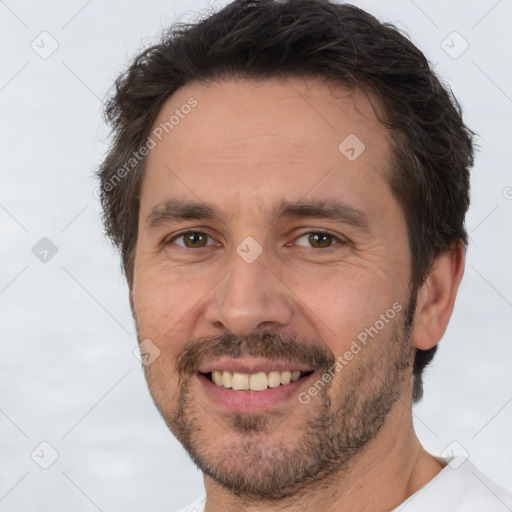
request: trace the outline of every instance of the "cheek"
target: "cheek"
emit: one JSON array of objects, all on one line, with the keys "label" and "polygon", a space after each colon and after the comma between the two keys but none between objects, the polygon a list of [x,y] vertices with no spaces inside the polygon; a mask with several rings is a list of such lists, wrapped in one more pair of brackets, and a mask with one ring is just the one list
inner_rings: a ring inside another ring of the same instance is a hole
[{"label": "cheek", "polygon": [[149,388],[154,400],[164,417],[168,416],[170,411],[174,408],[178,390],[178,378],[175,372],[175,361],[186,340],[186,333],[180,332],[181,327],[179,319],[185,316],[187,309],[191,307],[182,300],[173,283],[169,278],[165,279],[161,272],[152,272],[144,273],[140,272],[134,281],[134,290],[133,294],[136,319],[139,341],[148,339],[158,347],[158,356],[150,365],[144,365],[144,371]]},{"label": "cheek", "polygon": [[133,297],[137,322],[141,335],[147,337],[161,340],[172,326],[177,323],[179,317],[185,314],[187,305],[186,300],[180,299],[183,295],[172,280],[167,277],[163,274],[158,272],[148,272],[135,275]]},{"label": "cheek", "polygon": [[171,271],[163,265],[156,265],[144,271],[140,268],[134,279],[133,297],[136,319],[140,337],[149,338],[156,342],[163,351],[177,353],[181,345],[186,342],[190,334],[191,325],[197,320],[197,306],[208,291],[214,286],[215,279],[211,283],[207,275],[191,277],[175,268]]},{"label": "cheek", "polygon": [[343,352],[353,339],[366,328],[371,326],[397,302],[400,303],[402,296],[396,283],[391,282],[391,278],[381,273],[370,273],[367,268],[347,267],[312,276],[295,276],[290,282],[290,287],[299,299],[296,304],[300,309],[300,315],[308,318],[310,323],[316,326],[316,330],[335,353]]}]

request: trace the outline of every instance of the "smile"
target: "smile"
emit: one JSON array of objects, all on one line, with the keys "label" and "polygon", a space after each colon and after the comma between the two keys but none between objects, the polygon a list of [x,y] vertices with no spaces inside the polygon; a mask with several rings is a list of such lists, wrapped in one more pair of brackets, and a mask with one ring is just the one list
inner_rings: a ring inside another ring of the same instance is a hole
[{"label": "smile", "polygon": [[209,401],[224,410],[240,413],[244,412],[261,413],[284,406],[297,397],[300,390],[307,385],[307,381],[314,377],[315,370],[302,363],[276,359],[247,357],[237,358],[224,356],[200,363],[196,369],[198,382]]},{"label": "smile", "polygon": [[269,388],[274,388],[288,385],[292,382],[296,382],[302,377],[312,372],[302,372],[298,370],[275,371],[251,373],[253,374],[216,370],[206,374],[207,378],[217,386],[238,391],[263,391]]}]

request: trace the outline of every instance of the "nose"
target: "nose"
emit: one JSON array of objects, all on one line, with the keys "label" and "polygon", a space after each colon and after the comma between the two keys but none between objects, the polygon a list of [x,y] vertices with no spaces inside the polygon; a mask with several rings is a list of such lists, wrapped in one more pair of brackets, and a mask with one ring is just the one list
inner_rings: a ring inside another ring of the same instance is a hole
[{"label": "nose", "polygon": [[230,261],[230,268],[226,276],[215,288],[206,308],[206,319],[210,325],[217,329],[223,330],[227,329],[240,337],[246,336],[259,330],[272,329],[280,329],[290,324],[293,316],[292,293],[273,268],[263,252],[256,260],[250,263],[245,260],[235,251]]}]

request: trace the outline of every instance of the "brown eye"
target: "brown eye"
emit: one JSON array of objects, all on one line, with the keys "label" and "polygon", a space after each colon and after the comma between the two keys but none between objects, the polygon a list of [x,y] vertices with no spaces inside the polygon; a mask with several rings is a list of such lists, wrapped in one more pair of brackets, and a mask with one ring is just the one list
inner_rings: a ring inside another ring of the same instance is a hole
[{"label": "brown eye", "polygon": [[323,248],[328,247],[332,244],[333,238],[331,235],[324,233],[310,233],[308,239],[309,243],[315,248]]},{"label": "brown eye", "polygon": [[[209,238],[207,234],[201,232],[189,231],[191,232],[182,233],[171,239],[168,243],[175,243],[180,246],[187,248],[201,248],[207,246],[208,238]],[[179,244],[178,240],[183,242]]]},{"label": "brown eye", "polygon": [[[340,239],[329,233],[323,232],[310,232],[304,234],[297,238],[296,243],[299,245],[306,245],[314,249],[323,249],[328,248],[333,245],[337,242],[342,242]],[[300,243],[299,241],[307,238],[307,241],[304,243]]]}]

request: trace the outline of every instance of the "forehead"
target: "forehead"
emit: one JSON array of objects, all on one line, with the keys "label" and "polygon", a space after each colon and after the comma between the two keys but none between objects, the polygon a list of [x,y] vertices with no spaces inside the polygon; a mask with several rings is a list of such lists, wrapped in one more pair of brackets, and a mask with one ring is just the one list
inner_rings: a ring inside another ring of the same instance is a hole
[{"label": "forehead", "polygon": [[244,199],[257,197],[260,207],[265,198],[281,198],[289,201],[329,191],[338,195],[360,195],[360,201],[373,189],[388,188],[384,178],[389,167],[389,134],[377,119],[376,111],[380,115],[378,101],[361,90],[351,90],[314,78],[289,77],[284,79],[256,80],[224,80],[206,84],[187,84],[166,101],[153,124],[151,136],[156,144],[148,156],[142,196],[150,194],[153,204],[170,196],[199,199],[207,197],[226,204],[232,211]]}]

